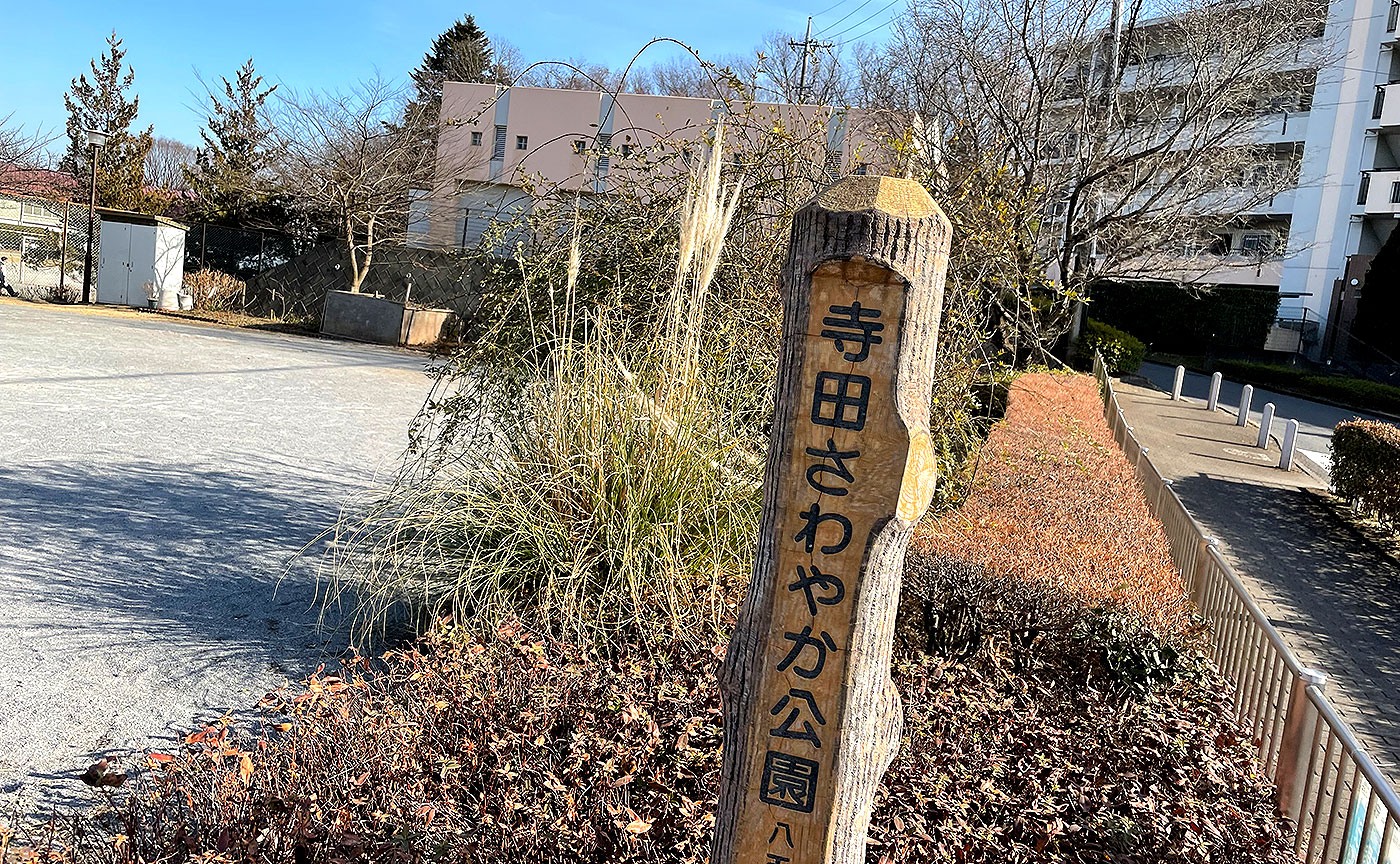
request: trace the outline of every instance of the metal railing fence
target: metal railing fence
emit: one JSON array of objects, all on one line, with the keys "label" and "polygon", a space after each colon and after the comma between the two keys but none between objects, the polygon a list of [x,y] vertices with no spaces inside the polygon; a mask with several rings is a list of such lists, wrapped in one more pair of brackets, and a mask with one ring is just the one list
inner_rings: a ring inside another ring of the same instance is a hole
[{"label": "metal railing fence", "polygon": [[1151,508],[1163,526],[1174,562],[1192,600],[1211,630],[1210,654],[1220,671],[1234,686],[1234,706],[1238,719],[1252,735],[1261,769],[1276,783],[1279,809],[1291,821],[1295,858],[1308,864],[1400,864],[1400,797],[1325,696],[1325,676],[1302,665],[1248,593],[1245,585],[1158,471],[1126,421],[1105,364],[1096,353],[1094,369],[1110,431],[1136,472]]}]

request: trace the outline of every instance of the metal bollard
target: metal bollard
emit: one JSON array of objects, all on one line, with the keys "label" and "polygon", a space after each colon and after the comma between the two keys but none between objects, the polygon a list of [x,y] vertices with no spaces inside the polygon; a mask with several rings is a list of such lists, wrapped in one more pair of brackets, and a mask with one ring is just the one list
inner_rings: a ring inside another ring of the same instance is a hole
[{"label": "metal bollard", "polygon": [[1171,401],[1180,401],[1182,397],[1182,392],[1184,381],[1185,367],[1179,364],[1175,370],[1174,378],[1171,396]]},{"label": "metal bollard", "polygon": [[1236,422],[1236,426],[1246,426],[1249,413],[1251,408],[1254,389],[1251,385],[1245,384],[1242,390],[1239,406],[1238,416]]},{"label": "metal bollard", "polygon": [[1298,426],[1296,419],[1289,419],[1286,424],[1279,467],[1283,470],[1291,470],[1293,462]]},{"label": "metal bollard", "polygon": [[1267,447],[1275,412],[1275,407],[1274,403],[1270,402],[1264,406],[1260,423],[1260,431],[1256,447],[1263,449]]},{"label": "metal bollard", "polygon": [[1289,693],[1275,775],[1278,805],[1281,813],[1297,823],[1305,803],[1302,799],[1312,761],[1312,751],[1319,743],[1312,739],[1316,724],[1317,712],[1307,694],[1307,686],[1325,687],[1326,675],[1313,669],[1303,669],[1301,675],[1294,677]]},{"label": "metal bollard", "polygon": [[1208,411],[1214,411],[1218,408],[1219,395],[1222,382],[1222,375],[1219,371],[1212,375],[1207,403],[1206,407]]}]

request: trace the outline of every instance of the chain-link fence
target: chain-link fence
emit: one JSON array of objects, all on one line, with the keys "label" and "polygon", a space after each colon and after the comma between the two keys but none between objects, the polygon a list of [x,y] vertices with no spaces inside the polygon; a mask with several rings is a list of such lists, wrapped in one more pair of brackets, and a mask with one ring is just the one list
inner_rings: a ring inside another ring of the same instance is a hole
[{"label": "chain-link fence", "polygon": [[[5,283],[16,295],[71,303],[81,297],[85,256],[87,251],[89,209],[86,205],[0,192],[0,257]],[[98,259],[97,232],[94,224],[93,252],[94,270]]]},{"label": "chain-link fence", "polygon": [[255,275],[285,263],[297,253],[296,240],[290,235],[272,231],[232,227],[206,223],[196,223],[190,227],[186,236],[185,253],[185,269],[187,273],[208,269],[216,270],[245,280]]}]

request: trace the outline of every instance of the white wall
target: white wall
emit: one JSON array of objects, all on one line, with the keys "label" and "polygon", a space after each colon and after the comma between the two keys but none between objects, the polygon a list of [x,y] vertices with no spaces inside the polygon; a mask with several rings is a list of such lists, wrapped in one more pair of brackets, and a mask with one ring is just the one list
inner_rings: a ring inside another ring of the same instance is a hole
[{"label": "white wall", "polygon": [[1285,295],[1308,295],[1295,299],[1286,296],[1282,305],[1300,305],[1319,320],[1326,319],[1334,281],[1344,273],[1347,256],[1356,252],[1360,234],[1357,199],[1361,174],[1373,157],[1373,136],[1368,136],[1376,84],[1384,83],[1380,50],[1389,5],[1387,0],[1332,0],[1324,38],[1335,53],[1331,63],[1319,71],[1304,148],[1300,184],[1295,196],[1289,246],[1279,289]]}]

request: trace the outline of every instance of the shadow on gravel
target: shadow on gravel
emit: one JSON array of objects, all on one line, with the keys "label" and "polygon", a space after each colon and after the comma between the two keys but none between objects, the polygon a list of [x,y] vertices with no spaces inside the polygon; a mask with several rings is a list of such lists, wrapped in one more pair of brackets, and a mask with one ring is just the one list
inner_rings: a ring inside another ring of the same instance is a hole
[{"label": "shadow on gravel", "polygon": [[[324,658],[344,650],[344,635],[317,629],[319,611],[312,569],[317,552],[294,561],[298,550],[334,521],[346,489],[272,464],[248,465],[246,472],[199,470],[152,462],[133,462],[102,470],[49,463],[23,469],[0,468],[0,686],[15,688],[8,706],[0,704],[0,790],[12,791],[24,783],[27,765],[73,741],[86,741],[81,758],[65,748],[64,761],[80,772],[89,761],[130,746],[146,746],[151,733],[184,734],[194,722],[250,710],[269,689],[310,675]],[[66,737],[55,728],[63,723],[86,731]],[[43,786],[56,775],[31,774]]]},{"label": "shadow on gravel", "polygon": [[1349,693],[1357,703],[1375,709],[1346,717],[1358,730],[1385,740],[1385,750],[1374,754],[1393,776],[1400,767],[1400,630],[1397,626],[1397,611],[1400,606],[1400,567],[1360,532],[1337,516],[1316,494],[1197,475],[1177,480],[1173,487],[1206,530],[1224,543],[1249,582],[1257,583],[1262,608],[1306,664],[1316,665],[1334,679],[1329,688]]}]

